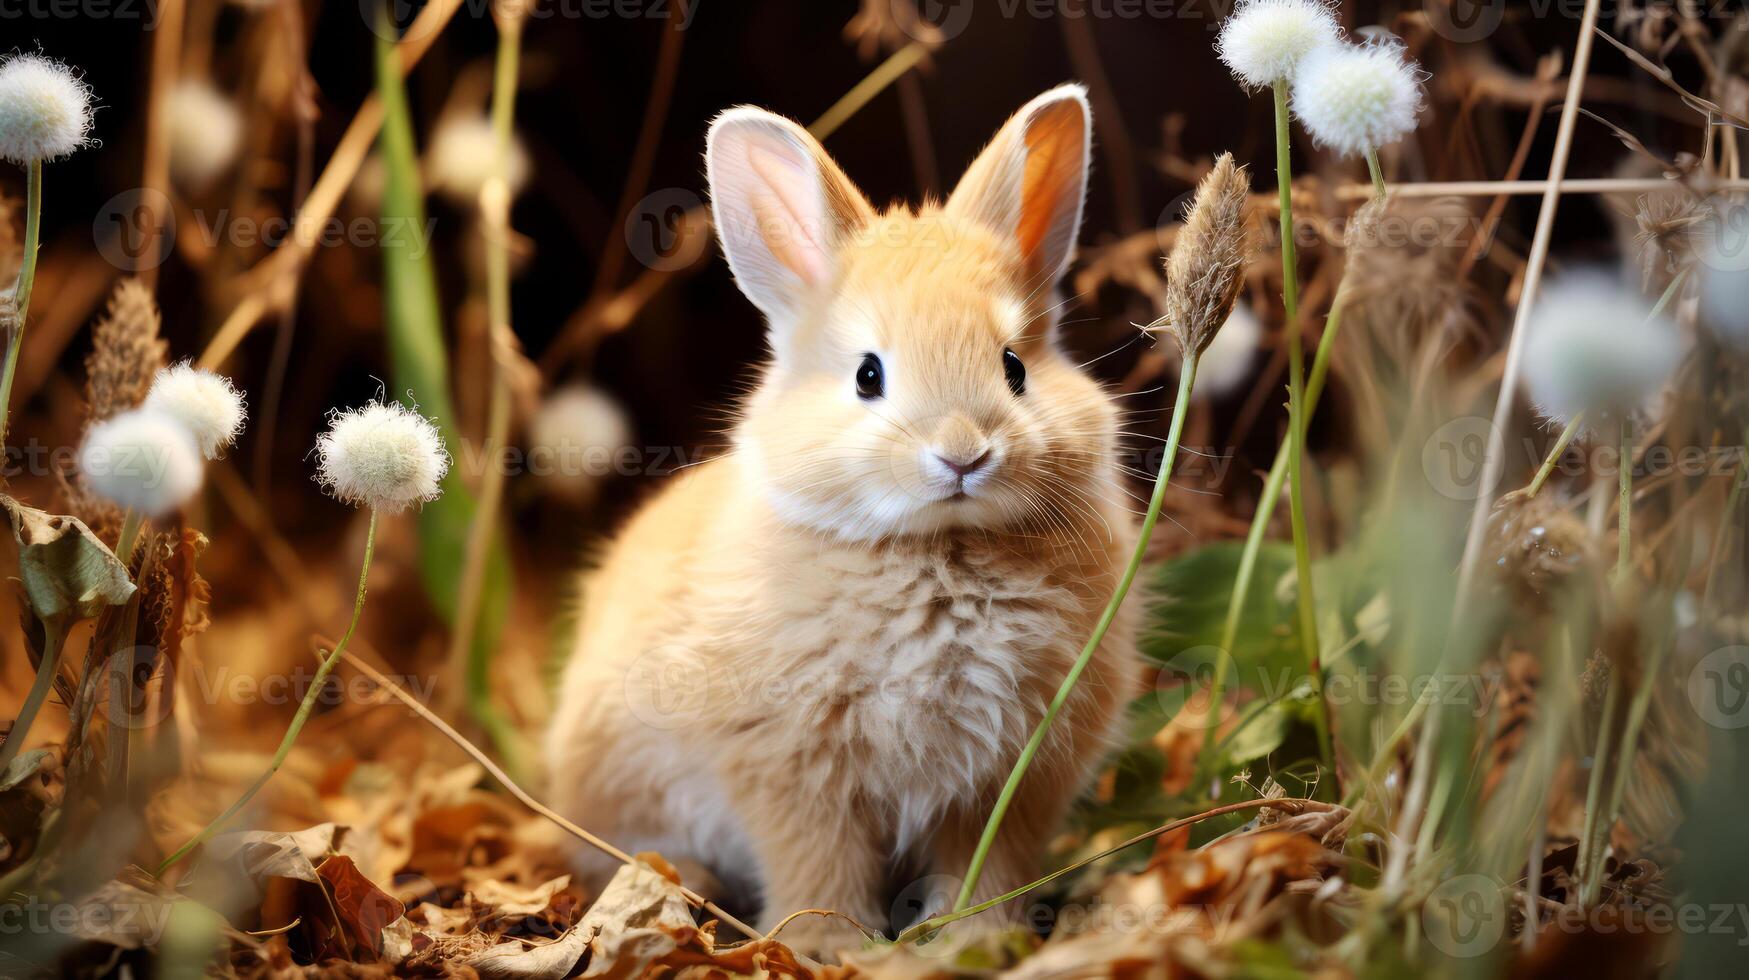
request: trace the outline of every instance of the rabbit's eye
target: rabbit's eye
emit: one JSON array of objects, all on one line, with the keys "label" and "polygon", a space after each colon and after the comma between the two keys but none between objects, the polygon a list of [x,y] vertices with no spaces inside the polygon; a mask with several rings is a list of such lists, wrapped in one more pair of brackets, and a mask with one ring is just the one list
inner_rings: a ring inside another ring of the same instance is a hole
[{"label": "rabbit's eye", "polygon": [[864,355],[855,375],[856,388],[859,398],[870,400],[882,397],[884,393],[884,378],[881,360],[873,353]]},{"label": "rabbit's eye", "polygon": [[1026,370],[1024,364],[1011,348],[1005,348],[1003,355],[1004,370],[1007,382],[1012,392],[1017,396],[1021,395],[1025,392]]}]

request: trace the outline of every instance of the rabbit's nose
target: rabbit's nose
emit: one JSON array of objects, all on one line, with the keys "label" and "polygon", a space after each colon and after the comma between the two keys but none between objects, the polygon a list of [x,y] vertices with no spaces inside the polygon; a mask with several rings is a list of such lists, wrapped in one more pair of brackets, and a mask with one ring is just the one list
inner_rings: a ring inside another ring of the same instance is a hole
[{"label": "rabbit's nose", "polygon": [[986,447],[973,458],[967,459],[962,456],[958,458],[953,454],[937,451],[934,457],[957,477],[962,479],[982,467],[991,457],[991,449]]}]

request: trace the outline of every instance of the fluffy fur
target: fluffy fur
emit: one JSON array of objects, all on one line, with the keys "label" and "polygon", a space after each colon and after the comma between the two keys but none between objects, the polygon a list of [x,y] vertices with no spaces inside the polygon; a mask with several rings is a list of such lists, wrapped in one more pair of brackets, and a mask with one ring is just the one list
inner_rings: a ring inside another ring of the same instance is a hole
[{"label": "fluffy fur", "polygon": [[[1052,336],[1053,284],[1070,258],[1085,185],[1089,116],[1082,90],[1067,86],[1035,99],[1004,127],[944,206],[876,214],[799,125],[757,110],[735,109],[714,123],[707,153],[717,225],[741,288],[770,315],[773,355],[735,428],[732,454],[688,471],[633,519],[585,583],[582,621],[548,743],[552,798],[564,812],[631,849],[656,849],[758,886],[766,928],[799,909],[835,908],[876,929],[893,925],[884,897],[892,868],[961,876],[995,795],[1109,597],[1136,535],[1113,464],[1118,416],[1107,396],[1062,353]],[[1115,736],[1138,681],[1131,602],[1110,632],[1017,796],[978,889],[987,898],[1031,879],[1066,810]],[[861,942],[840,919],[806,918],[785,929],[785,940],[826,951]],[[853,378],[865,353],[881,356],[886,395],[859,399]],[[989,461],[962,481],[935,458],[988,451]],[[1026,365],[1025,392],[1016,396],[1003,375],[1005,347]],[[586,872],[610,871],[597,855],[581,855]]]}]

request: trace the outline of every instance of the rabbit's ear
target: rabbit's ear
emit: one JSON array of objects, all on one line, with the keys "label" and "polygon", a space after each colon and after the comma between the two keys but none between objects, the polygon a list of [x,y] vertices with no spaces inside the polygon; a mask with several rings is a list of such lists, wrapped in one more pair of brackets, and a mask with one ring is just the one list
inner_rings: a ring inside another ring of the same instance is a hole
[{"label": "rabbit's ear", "polygon": [[873,218],[871,206],[803,126],[756,107],[738,107],[723,113],[712,122],[707,138],[706,161],[714,223],[730,267],[743,293],[774,321],[793,317],[804,294],[832,282],[834,250],[844,237]]},{"label": "rabbit's ear", "polygon": [[1086,188],[1090,148],[1091,115],[1084,86],[1067,83],[1038,96],[1016,113],[977,157],[949,198],[947,212],[1014,238],[1034,282],[1055,283],[1073,258]]}]

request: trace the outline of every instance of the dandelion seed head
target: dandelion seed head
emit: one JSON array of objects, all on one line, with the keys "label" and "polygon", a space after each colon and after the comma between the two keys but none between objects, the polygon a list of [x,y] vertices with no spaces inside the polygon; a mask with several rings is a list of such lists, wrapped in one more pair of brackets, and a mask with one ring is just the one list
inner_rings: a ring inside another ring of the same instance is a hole
[{"label": "dandelion seed head", "polygon": [[66,64],[35,54],[16,54],[0,62],[0,157],[23,167],[33,161],[53,160],[70,154],[87,144],[93,113],[91,89]]},{"label": "dandelion seed head", "polygon": [[319,435],[315,448],[318,460],[317,482],[338,501],[395,514],[413,505],[436,499],[450,460],[439,431],[431,421],[400,404],[375,402],[358,409],[333,412],[328,430]]},{"label": "dandelion seed head", "polygon": [[1707,266],[1700,278],[1700,307],[1702,318],[1719,340],[1741,351],[1749,352],[1749,269],[1726,269]]},{"label": "dandelion seed head", "polygon": [[1249,88],[1269,87],[1282,80],[1291,80],[1302,60],[1317,49],[1340,42],[1341,31],[1329,5],[1319,0],[1240,0],[1232,14],[1223,24],[1217,39],[1217,53],[1241,84]]},{"label": "dandelion seed head", "polygon": [[1600,274],[1578,274],[1552,285],[1544,292],[1525,327],[1524,380],[1530,396],[1540,412],[1562,427],[1583,411],[1588,429],[1602,417],[1633,416],[1656,397],[1681,359],[1681,339],[1675,325],[1662,316],[1651,316],[1652,306],[1643,296]]},{"label": "dandelion seed head", "polygon": [[206,459],[214,459],[237,438],[245,424],[246,414],[243,395],[228,378],[183,362],[159,371],[143,403],[145,408],[163,413],[181,422],[193,436]]},{"label": "dandelion seed head", "polygon": [[170,413],[140,407],[89,426],[79,450],[78,465],[85,484],[92,492],[120,507],[131,509],[149,518],[160,518],[180,508],[198,492],[204,479],[204,462],[194,435]]},{"label": "dandelion seed head", "polygon": [[[452,115],[439,123],[432,136],[427,159],[428,179],[433,189],[459,207],[470,208],[479,206],[481,193],[488,181],[497,174],[497,135],[490,119],[483,115]],[[513,135],[506,165],[506,182],[513,198],[527,181],[530,169],[529,159],[521,141]]]},{"label": "dandelion seed head", "polygon": [[610,395],[592,386],[577,383],[558,389],[548,396],[529,423],[530,452],[539,451],[552,461],[551,472],[544,474],[543,487],[557,496],[583,500],[593,497],[604,475],[599,465],[632,441],[632,428],[625,411]]},{"label": "dandelion seed head", "polygon": [[1236,390],[1251,377],[1262,335],[1262,327],[1254,313],[1243,303],[1237,303],[1224,324],[1209,343],[1199,359],[1195,391],[1200,397],[1221,397]]},{"label": "dandelion seed head", "polygon": [[200,190],[227,171],[237,159],[243,143],[245,127],[241,112],[233,101],[204,81],[187,80],[174,87],[169,94],[164,110],[168,128],[169,158],[172,177],[182,186],[191,190]]},{"label": "dandelion seed head", "polygon": [[1419,69],[1405,57],[1399,44],[1376,42],[1358,45],[1348,44],[1326,46],[1307,55],[1293,81],[1292,109],[1316,142],[1345,155],[1356,155],[1394,143],[1413,131],[1422,103]]}]

